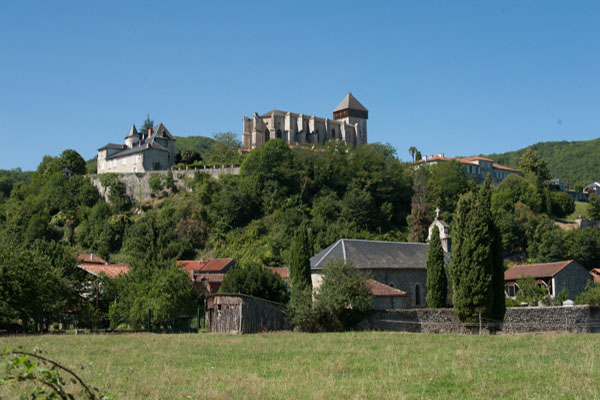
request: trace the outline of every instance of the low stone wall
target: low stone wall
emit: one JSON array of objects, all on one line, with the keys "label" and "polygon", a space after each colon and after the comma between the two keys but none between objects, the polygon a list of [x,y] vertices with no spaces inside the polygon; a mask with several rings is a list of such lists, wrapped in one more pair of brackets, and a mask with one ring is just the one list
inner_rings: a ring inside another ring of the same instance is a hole
[{"label": "low stone wall", "polygon": [[[149,177],[155,174],[166,176],[169,171],[149,171],[141,173],[120,173],[116,174],[121,182],[125,185],[126,194],[132,199],[140,201],[151,199],[152,191],[149,184]],[[181,170],[171,170],[177,190],[181,192],[190,192],[191,190],[185,182],[194,178],[195,174],[199,172],[208,174],[216,179],[221,175],[228,174],[239,175],[240,171],[240,167],[226,167],[222,168],[212,168]],[[88,175],[92,183],[98,190],[101,196],[107,201],[108,191],[101,183],[98,175]]]},{"label": "low stone wall", "polygon": [[[594,306],[576,306],[572,307],[528,307],[508,308],[505,315],[502,332],[508,333],[562,331],[583,333],[590,332],[600,332],[600,307]],[[398,331],[430,333],[472,333],[472,330],[465,328],[460,322],[453,309],[413,309],[409,310],[390,310],[375,313],[361,322],[356,329],[363,330],[375,330]]]}]

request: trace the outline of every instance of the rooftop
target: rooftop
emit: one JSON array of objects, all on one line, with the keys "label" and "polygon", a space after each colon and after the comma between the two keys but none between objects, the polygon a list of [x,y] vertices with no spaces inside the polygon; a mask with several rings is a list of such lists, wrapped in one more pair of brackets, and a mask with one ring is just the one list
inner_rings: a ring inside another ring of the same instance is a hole
[{"label": "rooftop", "polygon": [[95,276],[99,276],[103,274],[110,278],[113,278],[122,275],[128,274],[130,267],[128,264],[102,264],[104,265],[97,264],[89,264],[83,263],[77,266],[82,269]]},{"label": "rooftop", "polygon": [[516,265],[505,271],[505,280],[515,280],[527,277],[540,278],[550,278],[554,276],[564,268],[572,263],[579,265],[573,260],[567,260],[565,261],[547,263],[520,265]]},{"label": "rooftop", "polygon": [[225,268],[230,266],[234,262],[234,258],[216,258],[214,259],[188,260],[179,260],[175,263],[186,271],[207,272],[222,272]]},{"label": "rooftop", "polygon": [[340,239],[333,244],[310,259],[311,269],[316,270],[324,269],[330,261],[337,259],[352,262],[356,268],[361,269],[426,269],[426,264],[428,244],[422,243],[398,242],[392,242],[352,239]]},{"label": "rooftop", "polygon": [[378,281],[371,279],[366,280],[366,286],[367,286],[372,296],[406,296],[407,293],[403,291],[382,283]]},{"label": "rooftop", "polygon": [[346,96],[337,107],[333,110],[334,112],[341,111],[346,109],[350,109],[355,110],[367,112],[368,110],[350,93],[349,92]]},{"label": "rooftop", "polygon": [[93,253],[81,253],[76,256],[78,263],[95,264],[107,264],[107,262]]}]

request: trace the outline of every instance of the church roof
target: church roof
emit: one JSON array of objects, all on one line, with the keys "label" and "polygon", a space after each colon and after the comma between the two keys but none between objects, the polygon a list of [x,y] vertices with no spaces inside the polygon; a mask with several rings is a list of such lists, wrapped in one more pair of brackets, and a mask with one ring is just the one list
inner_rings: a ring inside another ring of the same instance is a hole
[{"label": "church roof", "polygon": [[337,107],[333,110],[334,112],[341,111],[346,109],[350,109],[354,110],[363,111],[367,112],[368,110],[350,93],[347,94],[347,95]]},{"label": "church roof", "polygon": [[357,269],[426,269],[426,262],[427,258],[428,244],[422,243],[398,242],[392,242],[352,239],[341,239],[336,242],[310,259],[311,269],[316,270],[324,269],[330,261],[337,259],[345,261],[350,261]]}]

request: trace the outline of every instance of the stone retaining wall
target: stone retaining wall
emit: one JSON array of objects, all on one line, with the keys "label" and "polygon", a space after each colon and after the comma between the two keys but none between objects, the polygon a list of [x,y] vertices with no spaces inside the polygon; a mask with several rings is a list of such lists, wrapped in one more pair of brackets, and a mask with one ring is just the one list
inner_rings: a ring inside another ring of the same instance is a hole
[{"label": "stone retaining wall", "polygon": [[[141,173],[120,173],[116,174],[121,182],[125,185],[126,194],[132,199],[140,201],[150,199],[152,194],[149,183],[149,179],[153,174],[166,175],[169,171],[149,171]],[[185,182],[194,178],[195,174],[199,172],[208,174],[216,179],[221,175],[228,174],[238,175],[240,172],[240,167],[228,167],[226,168],[214,168],[182,170],[175,170],[171,171],[174,179],[177,190],[181,192],[191,192],[191,188]],[[92,183],[96,187],[103,198],[107,201],[108,192],[107,188],[104,188],[97,175],[88,175]]]},{"label": "stone retaining wall", "polygon": [[[563,331],[583,333],[590,332],[600,332],[600,306],[576,306],[572,307],[529,307],[507,308],[501,332],[510,333]],[[361,330],[375,330],[398,331],[430,333],[472,333],[472,330],[465,328],[458,319],[453,309],[414,309],[410,310],[392,310],[375,313],[361,322],[357,328]],[[476,327],[473,331],[479,331]]]}]

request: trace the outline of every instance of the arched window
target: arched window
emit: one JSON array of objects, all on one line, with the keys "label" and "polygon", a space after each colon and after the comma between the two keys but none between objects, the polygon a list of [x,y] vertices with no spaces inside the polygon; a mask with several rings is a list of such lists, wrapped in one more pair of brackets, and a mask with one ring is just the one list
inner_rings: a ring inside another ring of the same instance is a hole
[{"label": "arched window", "polygon": [[276,134],[276,138],[277,138],[281,139],[282,137],[282,133],[280,129],[277,129]]},{"label": "arched window", "polygon": [[335,129],[332,129],[331,134],[331,136],[334,140],[336,137]]},{"label": "arched window", "polygon": [[421,297],[421,288],[420,284],[416,284],[415,287],[415,304],[416,306],[420,306],[422,304]]}]

